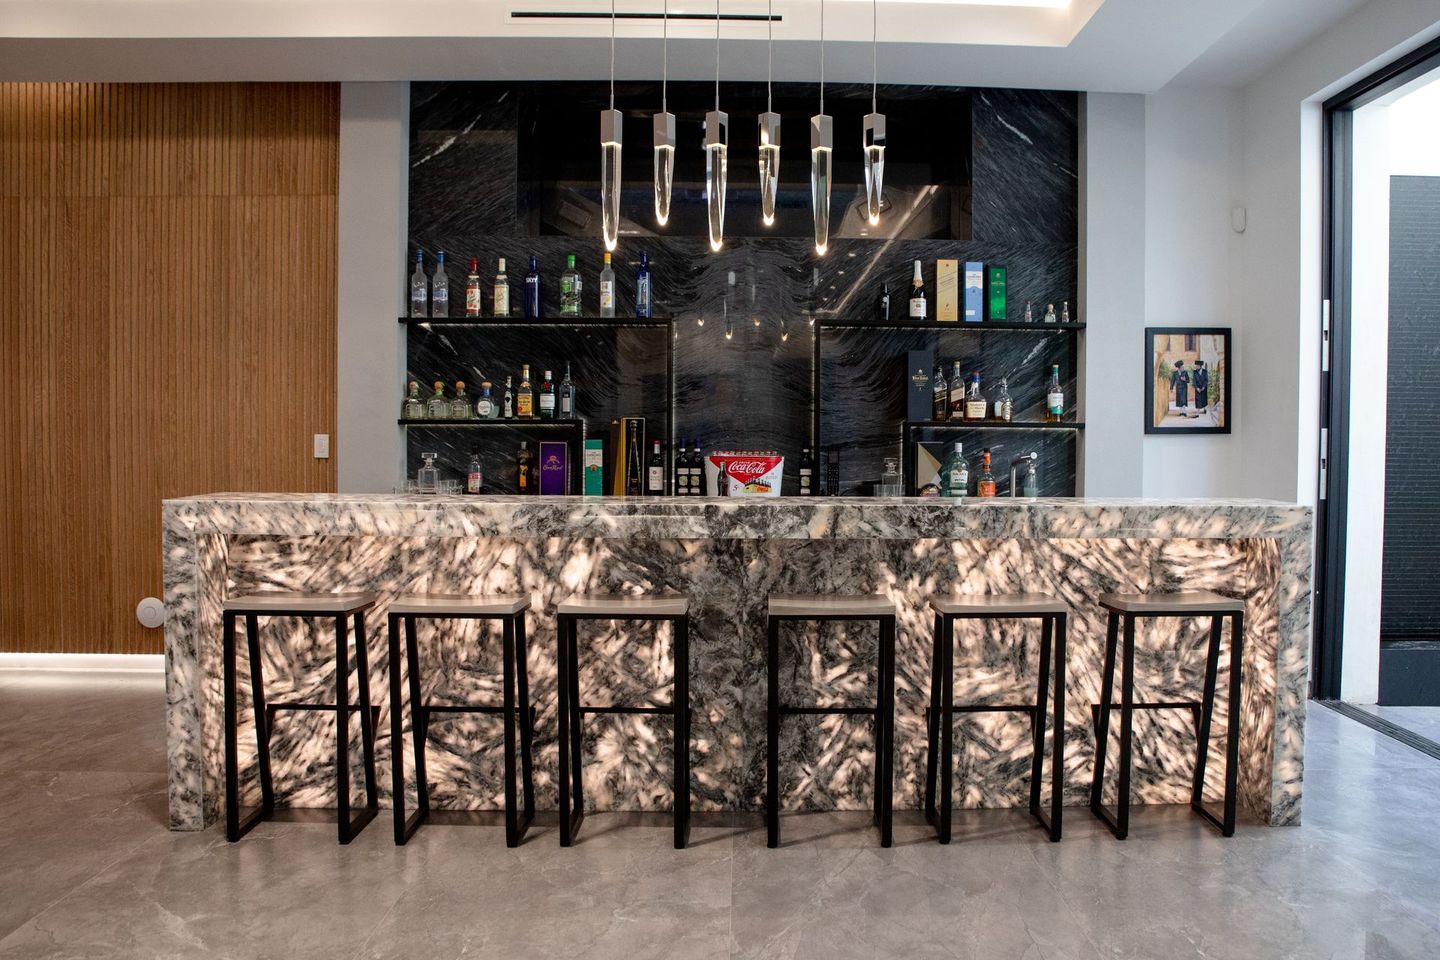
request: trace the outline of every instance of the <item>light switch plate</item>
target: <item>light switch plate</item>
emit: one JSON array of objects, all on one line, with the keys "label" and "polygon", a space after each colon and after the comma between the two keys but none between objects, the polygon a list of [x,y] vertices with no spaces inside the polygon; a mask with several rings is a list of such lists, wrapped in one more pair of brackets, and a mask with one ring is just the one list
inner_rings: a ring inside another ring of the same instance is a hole
[{"label": "light switch plate", "polygon": [[330,436],[327,434],[315,434],[313,439],[314,449],[313,457],[317,459],[328,459],[330,455]]}]

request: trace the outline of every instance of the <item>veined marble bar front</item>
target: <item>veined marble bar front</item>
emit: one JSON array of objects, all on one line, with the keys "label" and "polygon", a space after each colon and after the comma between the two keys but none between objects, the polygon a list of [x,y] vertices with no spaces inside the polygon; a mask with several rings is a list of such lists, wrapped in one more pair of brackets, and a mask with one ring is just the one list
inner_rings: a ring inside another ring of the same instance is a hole
[{"label": "veined marble bar front", "polygon": [[[1273,826],[1299,823],[1310,621],[1311,515],[1307,507],[1263,501],[805,499],[477,498],[382,495],[218,494],[164,502],[170,825],[174,830],[201,830],[223,812],[221,600],[254,590],[379,591],[383,601],[367,618],[372,698],[382,711],[377,733],[382,805],[391,780],[384,626],[387,599],[405,593],[524,593],[531,597],[528,665],[537,720],[535,772],[540,804],[556,805],[555,603],[572,592],[683,593],[691,600],[692,776],[696,810],[760,810],[764,794],[765,602],[770,593],[882,593],[897,603],[895,809],[919,809],[923,792],[933,595],[1046,591],[1070,604],[1065,763],[1069,801],[1085,803],[1095,750],[1090,705],[1098,700],[1105,628],[1100,593],[1208,589],[1246,600],[1246,634],[1240,753],[1241,810]],[[789,717],[782,728],[782,801],[790,809],[867,808],[873,791],[873,734],[865,718]],[[653,716],[595,716],[586,718],[586,796],[595,809],[670,809],[670,722]],[[877,637],[873,625],[830,625],[782,632],[783,701],[829,705],[872,700]],[[581,694],[588,703],[669,702],[672,669],[668,629],[646,624],[593,624],[580,636]],[[1028,801],[1029,723],[1023,714],[971,714],[956,719],[956,793],[961,806],[1024,806]],[[957,625],[955,702],[1022,702],[1034,696],[1039,624],[996,620]],[[427,757],[436,807],[495,808],[503,803],[499,718],[461,714],[432,724]],[[428,702],[500,702],[499,631],[482,623],[420,622],[422,678]],[[269,698],[332,700],[334,636],[328,623],[261,619],[261,645]],[[333,716],[285,712],[271,731],[276,787],[282,805],[333,806]],[[1199,699],[1208,623],[1148,621],[1137,632],[1137,700]],[[1188,802],[1195,734],[1187,711],[1137,713],[1134,781],[1136,802]],[[1222,683],[1206,792],[1218,797],[1226,700]],[[255,796],[253,725],[241,721],[242,795]],[[248,666],[241,655],[241,718],[249,717]]]}]

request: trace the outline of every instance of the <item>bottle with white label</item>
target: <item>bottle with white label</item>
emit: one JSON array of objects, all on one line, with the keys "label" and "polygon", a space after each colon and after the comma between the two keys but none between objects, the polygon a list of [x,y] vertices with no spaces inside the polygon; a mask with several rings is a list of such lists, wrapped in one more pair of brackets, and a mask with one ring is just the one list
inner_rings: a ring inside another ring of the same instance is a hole
[{"label": "bottle with white label", "polygon": [[647,467],[646,494],[653,496],[663,496],[665,491],[665,463],[660,440],[653,440],[652,451]]},{"label": "bottle with white label", "polygon": [[470,261],[469,272],[467,276],[466,289],[465,312],[466,317],[472,318],[479,317],[481,313],[481,284],[478,272],[478,258],[472,257]]},{"label": "bottle with white label", "polygon": [[1046,420],[1050,422],[1059,422],[1064,419],[1065,405],[1065,394],[1059,378],[1059,364],[1052,366],[1051,378],[1047,390],[1046,413]]},{"label": "bottle with white label", "polygon": [[503,318],[510,316],[510,305],[508,277],[506,271],[506,262],[504,258],[498,258],[497,273],[494,281],[493,294],[493,304],[494,316]]},{"label": "bottle with white label", "polygon": [[1013,414],[1013,400],[1008,390],[1008,378],[1000,378],[998,392],[993,402],[993,418],[998,421],[1011,423]]},{"label": "bottle with white label", "polygon": [[539,403],[540,417],[546,419],[555,419],[557,410],[557,394],[556,387],[552,379],[552,374],[551,370],[545,370],[539,393]]},{"label": "bottle with white label", "polygon": [[702,445],[698,436],[694,441],[692,455],[689,462],[690,482],[690,496],[705,496],[704,458],[702,452]]},{"label": "bottle with white label", "polygon": [[970,385],[965,397],[963,412],[963,419],[968,422],[977,422],[986,420],[989,411],[989,407],[981,390],[980,374],[977,372],[972,374]]},{"label": "bottle with white label", "polygon": [[955,442],[952,451],[947,457],[941,469],[940,478],[941,496],[951,498],[963,498],[968,492],[969,479],[968,466],[964,458],[962,442]]},{"label": "bottle with white label", "polygon": [[430,317],[435,318],[448,318],[448,280],[445,271],[445,262],[443,250],[437,252],[437,259],[436,268],[431,280],[431,302]]},{"label": "bottle with white label", "polygon": [[915,260],[912,283],[912,289],[909,304],[909,319],[925,320],[927,316],[927,301],[922,273],[921,260]]},{"label": "bottle with white label", "polygon": [[482,492],[483,484],[483,469],[478,447],[472,447],[468,466],[465,493],[476,496]]},{"label": "bottle with white label", "polygon": [[799,466],[799,496],[814,496],[814,486],[813,482],[815,461],[810,446],[804,446]]},{"label": "bottle with white label", "polygon": [[615,276],[611,262],[611,253],[607,251],[603,255],[603,265],[599,280],[600,316],[604,318],[612,318],[616,316],[615,309]]}]

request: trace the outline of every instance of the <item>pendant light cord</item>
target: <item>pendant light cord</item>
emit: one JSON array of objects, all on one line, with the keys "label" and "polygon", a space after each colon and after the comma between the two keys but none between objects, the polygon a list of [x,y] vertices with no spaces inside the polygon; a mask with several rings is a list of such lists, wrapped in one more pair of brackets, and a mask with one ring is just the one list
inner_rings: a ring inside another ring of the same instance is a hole
[{"label": "pendant light cord", "polygon": [[878,69],[878,0],[872,0],[872,113],[878,113],[878,99],[877,95]]},{"label": "pendant light cord", "polygon": [[773,112],[773,0],[767,3],[767,29],[768,33],[767,54],[767,112]]},{"label": "pendant light cord", "polygon": [[612,28],[610,50],[610,109],[613,110],[615,101],[614,85],[615,63],[616,21],[616,9],[615,0],[611,0]]},{"label": "pendant light cord", "polygon": [[824,77],[825,59],[824,36],[824,18],[825,0],[820,0],[820,114],[824,115]]},{"label": "pendant light cord", "polygon": [[720,82],[720,19],[721,15],[720,6],[720,0],[716,0],[716,12],[715,16],[716,28],[716,37],[715,60],[716,69],[715,90],[715,109],[719,112],[720,100],[719,92]]},{"label": "pendant light cord", "polygon": [[668,0],[665,0],[662,15],[662,113],[668,113]]}]

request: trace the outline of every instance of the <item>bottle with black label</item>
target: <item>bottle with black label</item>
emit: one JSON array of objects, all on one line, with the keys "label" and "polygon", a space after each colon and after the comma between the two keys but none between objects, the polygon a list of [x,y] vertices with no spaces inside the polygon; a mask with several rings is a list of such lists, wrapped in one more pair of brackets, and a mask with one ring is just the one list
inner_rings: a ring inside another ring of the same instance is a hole
[{"label": "bottle with black label", "polygon": [[689,486],[691,496],[705,496],[704,458],[702,452],[702,447],[700,439],[696,438],[693,445],[693,451],[689,461],[689,473],[690,477]]},{"label": "bottle with black label", "polygon": [[925,320],[927,316],[927,301],[922,273],[921,260],[915,260],[912,283],[912,289],[909,302],[909,319]]},{"label": "bottle with black label", "polygon": [[663,496],[665,492],[665,463],[664,456],[661,450],[661,443],[658,439],[652,442],[652,450],[647,469],[646,494],[653,496]]},{"label": "bottle with black label", "polygon": [[511,419],[515,417],[515,398],[513,386],[513,376],[506,376],[505,388],[501,403],[501,417],[505,419]]},{"label": "bottle with black label", "polygon": [[482,492],[483,484],[483,470],[478,447],[472,447],[468,466],[465,493],[476,496]]},{"label": "bottle with black label", "polygon": [[810,446],[804,446],[799,466],[799,496],[812,496],[814,492],[814,474],[815,462]]},{"label": "bottle with black label", "polygon": [[932,383],[932,419],[936,421],[944,421],[948,419],[949,403],[949,386],[944,376],[943,369],[943,364],[937,364]]},{"label": "bottle with black label", "polygon": [[631,496],[640,496],[643,491],[643,452],[641,448],[641,421],[637,419],[627,419],[629,431],[627,446],[627,470],[626,474],[627,488],[627,494]]},{"label": "bottle with black label", "polygon": [[827,453],[826,478],[826,493],[830,496],[838,496],[840,492],[840,465],[838,448],[831,448]]},{"label": "bottle with black label", "polygon": [[517,460],[517,485],[518,493],[525,495],[534,493],[537,487],[533,473],[533,461],[532,454],[528,447],[528,442],[522,441],[520,447]]},{"label": "bottle with black label", "polygon": [[881,323],[890,321],[891,299],[888,283],[882,283],[882,287],[877,302],[877,318]]},{"label": "bottle with black label", "polygon": [[673,466],[673,491],[675,496],[689,496],[688,452],[686,447],[685,438],[681,437],[676,448],[676,454]]}]

